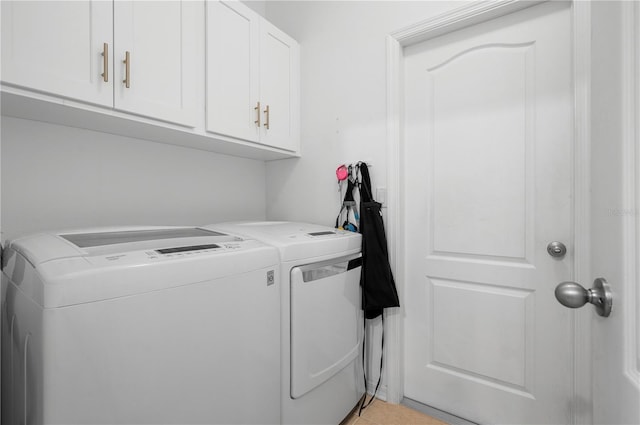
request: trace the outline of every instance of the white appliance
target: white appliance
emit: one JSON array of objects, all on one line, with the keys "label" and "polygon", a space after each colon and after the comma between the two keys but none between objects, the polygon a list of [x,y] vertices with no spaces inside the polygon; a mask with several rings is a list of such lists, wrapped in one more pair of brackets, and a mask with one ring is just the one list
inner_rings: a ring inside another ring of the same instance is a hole
[{"label": "white appliance", "polygon": [[280,291],[277,250],[261,242],[200,228],[117,228],[59,234],[40,234],[10,242],[3,255],[2,298],[2,423],[7,424],[216,424],[280,423],[280,396],[277,390],[280,380]]},{"label": "white appliance", "polygon": [[234,233],[255,238],[278,248],[280,252],[282,284],[282,421],[286,424],[338,424],[355,406],[364,393],[363,375],[361,357],[363,317],[361,309],[360,275],[361,269],[361,234],[310,224],[286,222],[240,222],[211,225],[214,230]]}]

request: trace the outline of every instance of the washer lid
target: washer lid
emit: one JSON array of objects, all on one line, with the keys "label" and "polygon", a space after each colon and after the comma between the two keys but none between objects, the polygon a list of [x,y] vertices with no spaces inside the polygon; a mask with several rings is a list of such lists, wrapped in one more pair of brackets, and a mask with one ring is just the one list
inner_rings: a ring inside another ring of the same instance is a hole
[{"label": "washer lid", "polygon": [[137,250],[165,248],[200,243],[210,243],[240,240],[238,237],[214,231],[191,227],[121,227],[117,228],[99,228],[79,230],[72,230],[54,233],[41,233],[17,239],[10,242],[7,247],[21,253],[31,264],[36,265],[60,258],[81,257],[98,255],[115,254]]},{"label": "washer lid", "polygon": [[3,273],[23,292],[45,308],[65,306],[114,298],[209,281],[269,267],[277,268],[278,254],[276,249],[254,239],[244,239],[233,235],[196,228],[139,228],[99,229],[35,235],[10,242],[3,258]]},{"label": "washer lid", "polygon": [[172,239],[198,237],[229,236],[223,233],[197,228],[160,228],[161,229],[125,230],[108,232],[59,234],[59,236],[68,241],[81,248],[94,247],[117,244],[150,241],[156,241],[166,239]]},{"label": "washer lid", "polygon": [[257,239],[278,248],[282,261],[288,261],[305,259],[330,255],[341,255],[345,253],[360,252],[362,240],[361,234],[314,224],[294,222],[265,221],[263,222],[230,222],[206,226],[203,228],[218,231],[227,232]]}]

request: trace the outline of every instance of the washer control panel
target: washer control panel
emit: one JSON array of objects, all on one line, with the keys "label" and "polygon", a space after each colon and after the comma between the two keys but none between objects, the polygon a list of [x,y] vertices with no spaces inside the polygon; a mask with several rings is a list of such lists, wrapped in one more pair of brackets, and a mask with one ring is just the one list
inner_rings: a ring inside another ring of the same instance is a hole
[{"label": "washer control panel", "polygon": [[214,255],[218,253],[230,252],[244,248],[253,248],[257,241],[245,240],[238,242],[232,242],[177,246],[149,250],[124,252],[110,255],[105,255],[86,257],[89,262],[96,265],[119,265],[149,263],[160,261],[187,259],[208,255]]}]

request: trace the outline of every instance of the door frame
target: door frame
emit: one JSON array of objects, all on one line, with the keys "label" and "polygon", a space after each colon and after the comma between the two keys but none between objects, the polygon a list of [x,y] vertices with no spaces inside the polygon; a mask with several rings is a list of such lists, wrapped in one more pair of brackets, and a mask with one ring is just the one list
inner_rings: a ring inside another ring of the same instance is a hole
[{"label": "door frame", "polygon": [[[403,118],[403,48],[467,27],[524,9],[547,1],[500,0],[475,2],[434,17],[397,30],[387,36],[386,44],[387,60],[387,127],[386,132],[388,165],[387,180],[388,195],[387,226],[390,262],[396,279],[401,300],[404,293],[404,271],[401,262],[404,257],[405,231],[401,217],[407,195],[404,191],[401,159],[404,146]],[[589,2],[572,1],[573,89],[574,110],[573,177],[573,204],[572,208],[574,223],[572,245],[576,251],[572,279],[578,282],[590,282],[590,185],[591,143],[590,108],[591,94],[591,6]],[[577,309],[572,312],[571,321],[574,337],[572,343],[573,359],[573,399],[571,414],[573,423],[592,423],[591,364],[591,311]],[[402,306],[387,312],[385,324],[389,342],[385,347],[386,367],[385,377],[387,402],[398,403],[403,399],[403,328],[404,311]]]},{"label": "door frame", "polygon": [[640,253],[640,77],[640,5],[636,2],[622,2],[622,117],[623,157],[623,203],[621,211],[611,211],[623,217],[624,238],[623,255],[623,291],[625,295],[624,304],[625,345],[623,349],[623,373],[640,389],[640,265],[637,258]]}]

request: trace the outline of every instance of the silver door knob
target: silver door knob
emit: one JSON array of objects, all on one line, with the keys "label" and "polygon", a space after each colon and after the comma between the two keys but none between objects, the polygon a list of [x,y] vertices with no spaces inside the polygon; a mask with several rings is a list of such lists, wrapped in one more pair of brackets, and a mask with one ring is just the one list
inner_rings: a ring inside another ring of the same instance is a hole
[{"label": "silver door knob", "polygon": [[547,247],[547,251],[549,255],[555,258],[562,258],[566,255],[567,249],[565,245],[561,242],[557,241],[552,241],[554,242],[549,243]]},{"label": "silver door knob", "polygon": [[610,288],[607,282],[604,278],[598,278],[594,280],[593,288],[587,289],[575,282],[563,282],[558,285],[555,290],[555,298],[563,305],[570,308],[577,308],[581,307],[587,303],[591,303],[595,306],[597,314],[604,317],[608,317],[611,313],[613,298]]}]

